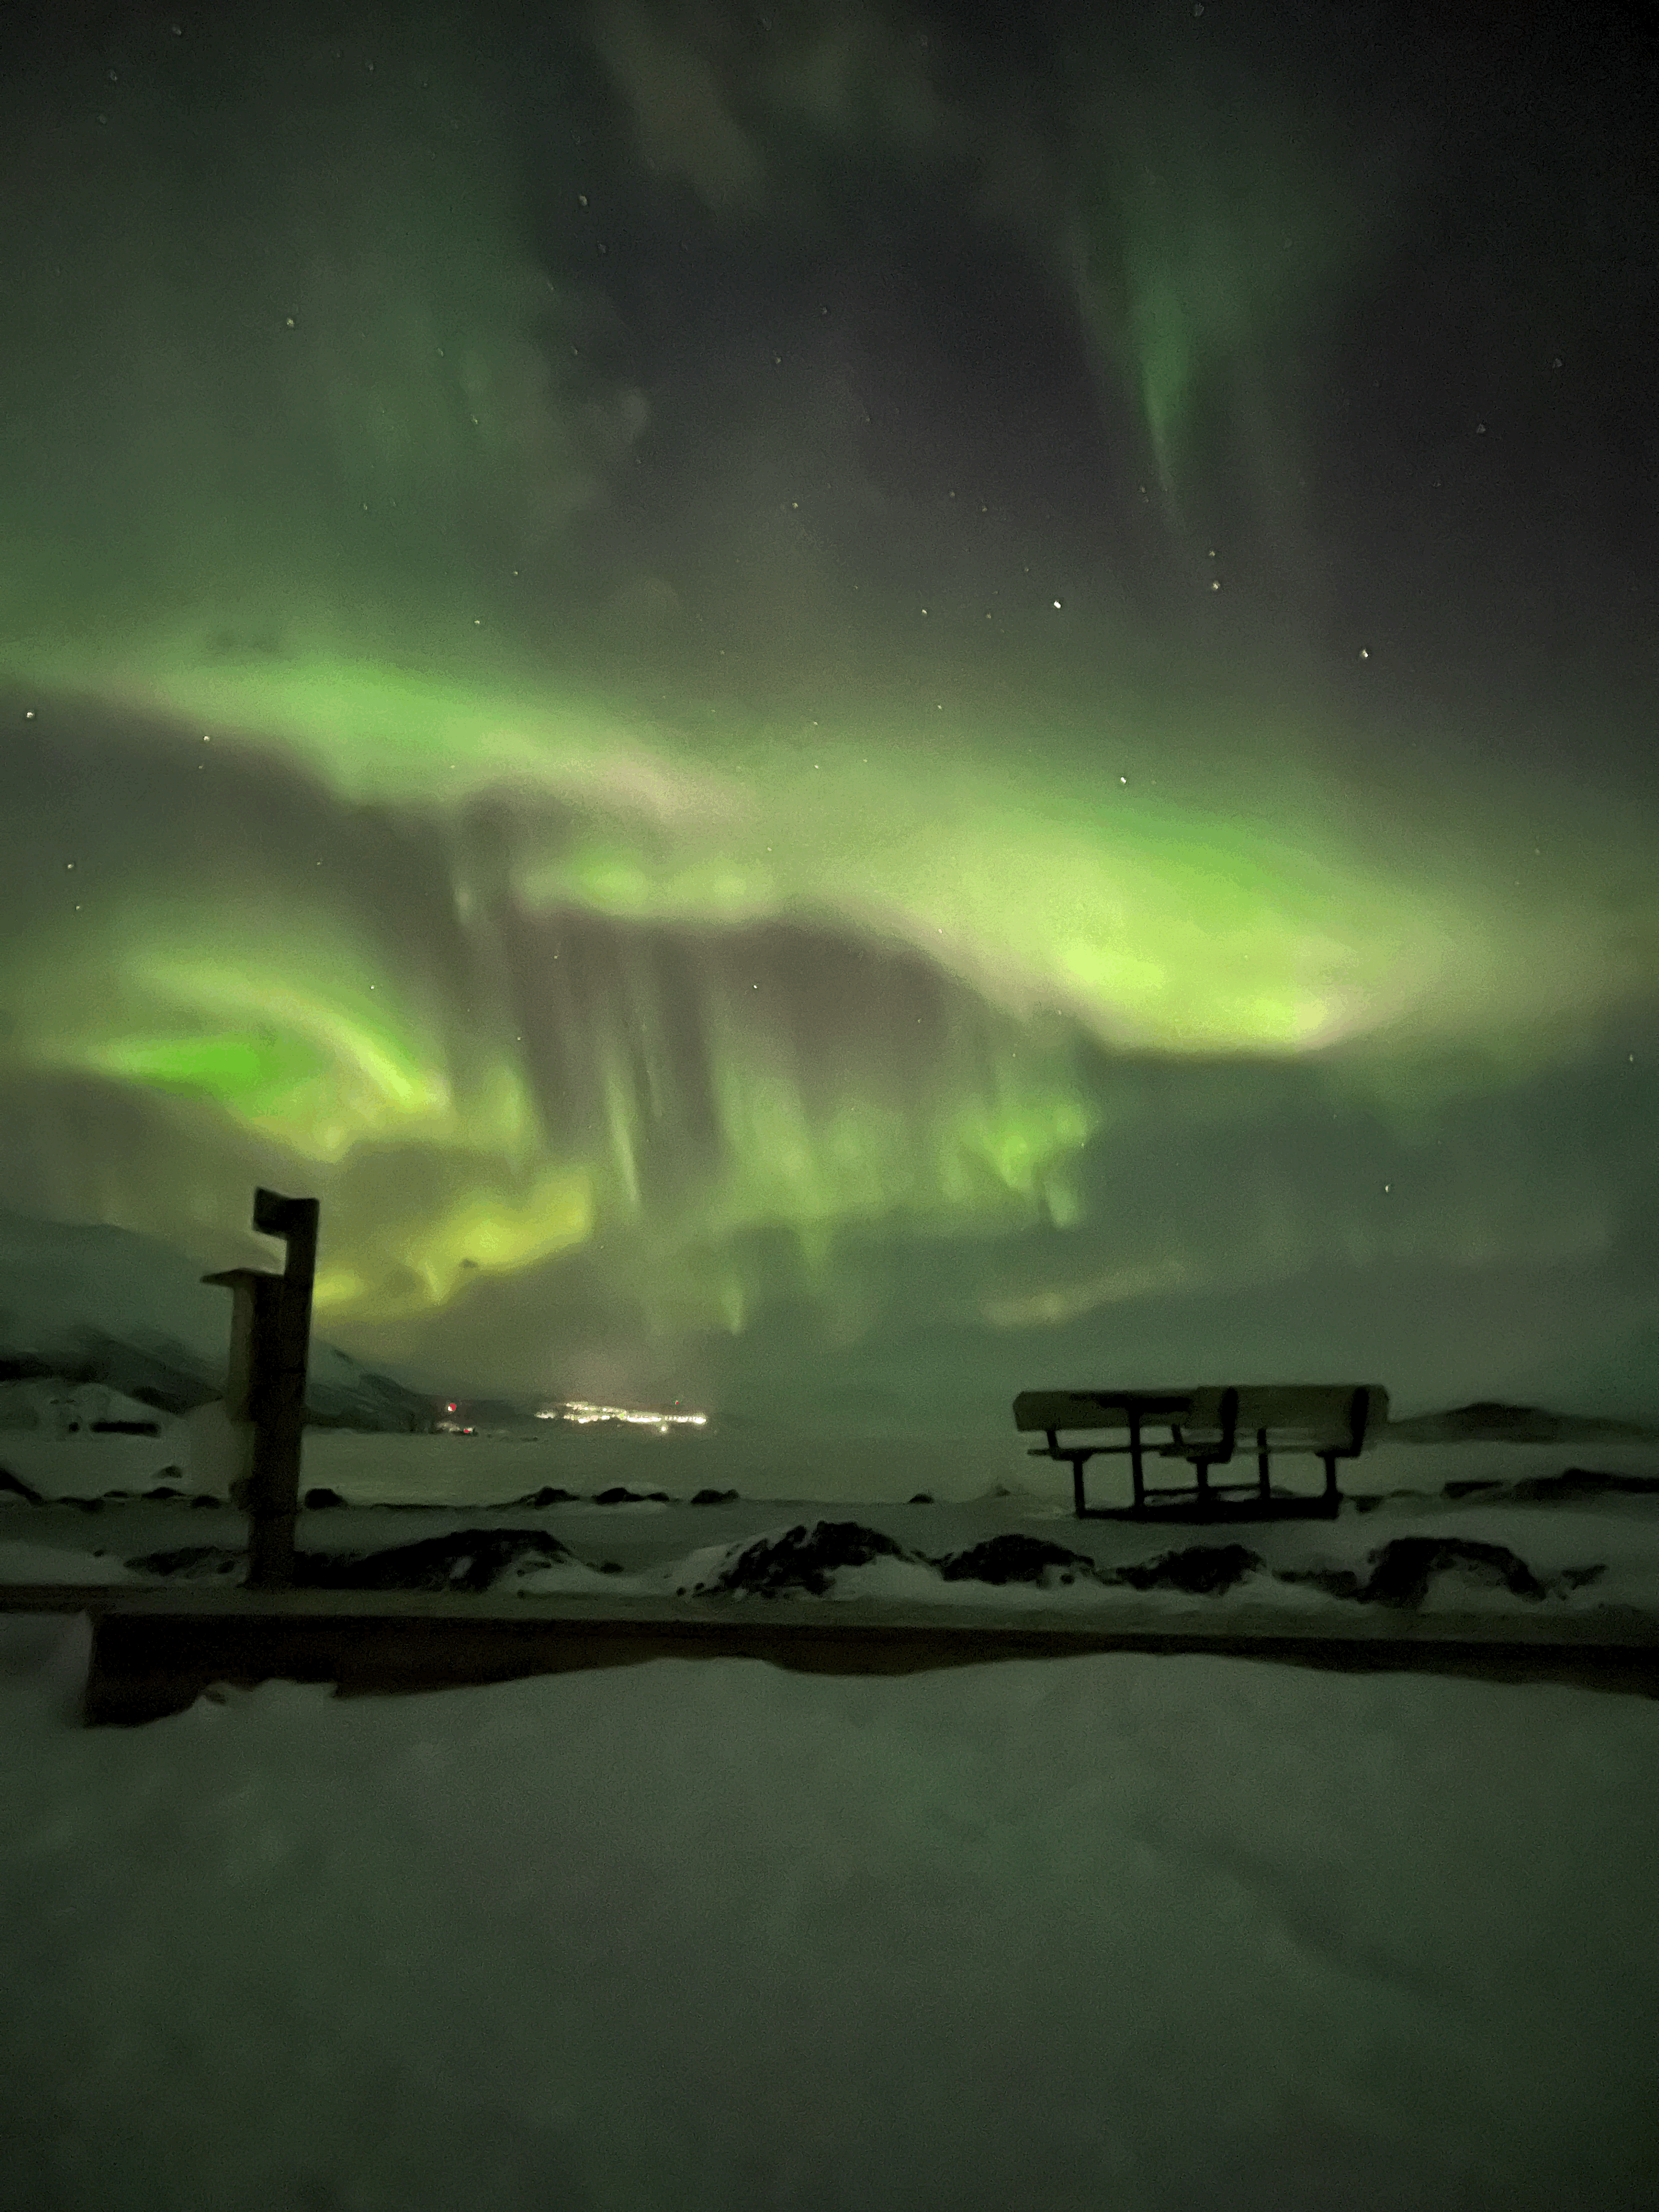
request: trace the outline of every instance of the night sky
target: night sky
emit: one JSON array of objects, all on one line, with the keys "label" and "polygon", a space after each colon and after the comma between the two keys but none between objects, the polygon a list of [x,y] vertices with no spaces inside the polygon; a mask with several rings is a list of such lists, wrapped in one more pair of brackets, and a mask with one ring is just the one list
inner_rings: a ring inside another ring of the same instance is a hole
[{"label": "night sky", "polygon": [[1476,1396],[1659,1413],[1659,42],[1644,10],[1219,5],[601,5],[12,11],[1,57],[0,1207],[151,1231],[212,1267],[249,1257],[255,1182],[322,1199],[317,1329],[356,1355],[453,1389],[667,1401],[827,1433],[1009,1426],[1014,1391],[1046,1383],[1376,1380],[1401,1412]]}]

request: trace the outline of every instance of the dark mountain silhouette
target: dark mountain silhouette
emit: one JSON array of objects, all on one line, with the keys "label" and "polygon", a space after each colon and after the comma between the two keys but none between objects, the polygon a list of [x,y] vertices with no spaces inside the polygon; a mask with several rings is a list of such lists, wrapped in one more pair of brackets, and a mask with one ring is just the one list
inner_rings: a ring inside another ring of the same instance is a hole
[{"label": "dark mountain silhouette", "polygon": [[[222,1396],[226,1384],[231,1305],[225,1291],[200,1283],[204,1268],[155,1239],[108,1225],[55,1223],[0,1212],[0,1381],[55,1377],[71,1383],[100,1382],[161,1411],[178,1416]],[[313,1337],[307,1392],[307,1419],[315,1426],[410,1433],[430,1431],[442,1396],[368,1370],[338,1349]],[[268,1266],[278,1260],[274,1253],[257,1255]],[[232,1264],[251,1255],[228,1255]]]},{"label": "dark mountain silhouette", "polygon": [[1561,1414],[1542,1409],[1495,1401],[1477,1401],[1465,1407],[1389,1422],[1376,1441],[1437,1443],[1477,1441],[1548,1443],[1594,1440],[1644,1442],[1659,1438],[1659,1431],[1638,1423],[1604,1417]]}]

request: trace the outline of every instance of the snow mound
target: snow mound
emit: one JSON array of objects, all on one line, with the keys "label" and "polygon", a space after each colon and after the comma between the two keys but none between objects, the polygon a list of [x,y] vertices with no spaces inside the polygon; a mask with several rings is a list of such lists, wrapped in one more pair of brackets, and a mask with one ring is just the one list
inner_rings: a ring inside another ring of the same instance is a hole
[{"label": "snow mound", "polygon": [[127,1565],[106,1554],[25,1542],[0,1541],[0,1583],[76,1585],[128,1583],[137,1579]]}]

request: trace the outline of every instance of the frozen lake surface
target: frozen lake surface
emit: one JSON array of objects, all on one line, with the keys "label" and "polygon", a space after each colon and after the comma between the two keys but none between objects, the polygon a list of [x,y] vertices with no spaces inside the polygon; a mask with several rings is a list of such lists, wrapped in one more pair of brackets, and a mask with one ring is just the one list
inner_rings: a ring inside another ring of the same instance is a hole
[{"label": "frozen lake surface", "polygon": [[[1618,1446],[1574,1455],[1561,1445],[1382,1446],[1344,1469],[1347,1498],[1336,1520],[1218,1521],[1206,1526],[1075,1518],[1066,1473],[1034,1463],[1000,1495],[915,1501],[670,1494],[647,1483],[611,1483],[595,1496],[562,1496],[546,1481],[515,1498],[513,1485],[550,1472],[548,1450],[476,1440],[375,1437],[323,1433],[307,1441],[307,1496],[331,1490],[335,1504],[301,1514],[296,1542],[317,1577],[380,1579],[385,1585],[674,1598],[753,1595],[804,1601],[881,1601],[912,1607],[989,1605],[1072,1616],[1153,1607],[1273,1610],[1308,1620],[1371,1603],[1538,1618],[1613,1609],[1659,1615],[1659,1447]],[[0,1579],[40,1582],[240,1581],[245,1568],[246,1520],[222,1503],[111,1498],[89,1486],[81,1503],[22,1504],[0,1512]],[[48,1495],[98,1477],[97,1444],[35,1444],[27,1478]],[[430,1502],[432,1474],[460,1464],[487,1501],[463,1508]],[[615,1474],[619,1455],[651,1474],[677,1462],[649,1445],[588,1465],[589,1476]],[[1316,1492],[1320,1472],[1290,1462],[1286,1486]]]}]

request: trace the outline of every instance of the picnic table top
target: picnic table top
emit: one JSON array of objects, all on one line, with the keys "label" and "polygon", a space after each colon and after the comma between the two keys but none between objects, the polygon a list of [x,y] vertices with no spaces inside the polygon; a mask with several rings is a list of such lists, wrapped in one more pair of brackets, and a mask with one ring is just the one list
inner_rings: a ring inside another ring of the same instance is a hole
[{"label": "picnic table top", "polygon": [[1195,1385],[1183,1389],[1139,1389],[1088,1386],[1029,1390],[1014,1400],[1015,1424],[1024,1430],[1088,1426],[1090,1413],[1111,1412],[1127,1417],[1161,1419],[1189,1414],[1196,1424],[1220,1424],[1224,1399],[1236,1396],[1237,1428],[1297,1425],[1310,1426],[1350,1419],[1356,1398],[1364,1395],[1368,1425],[1377,1428],[1387,1417],[1388,1393],[1381,1385],[1360,1383]]}]

